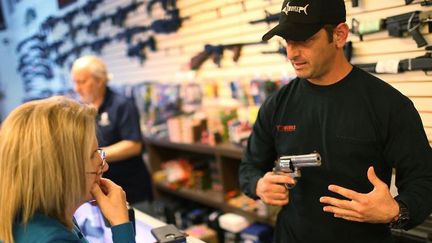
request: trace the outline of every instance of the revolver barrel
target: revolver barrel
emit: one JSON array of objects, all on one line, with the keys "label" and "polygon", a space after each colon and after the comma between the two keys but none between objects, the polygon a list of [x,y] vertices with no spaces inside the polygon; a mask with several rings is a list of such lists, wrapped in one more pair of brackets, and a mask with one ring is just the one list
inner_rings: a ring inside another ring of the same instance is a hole
[{"label": "revolver barrel", "polygon": [[279,163],[281,167],[290,167],[290,163],[293,167],[299,168],[304,167],[311,167],[320,166],[321,164],[321,157],[319,153],[315,152],[313,153],[301,155],[283,156],[282,155],[279,159]]}]

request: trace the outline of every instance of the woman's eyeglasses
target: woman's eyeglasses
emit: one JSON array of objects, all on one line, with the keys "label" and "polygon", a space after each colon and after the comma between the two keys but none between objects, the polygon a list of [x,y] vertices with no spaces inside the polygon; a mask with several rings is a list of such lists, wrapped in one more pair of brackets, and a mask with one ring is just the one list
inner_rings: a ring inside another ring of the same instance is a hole
[{"label": "woman's eyeglasses", "polygon": [[105,151],[101,150],[103,149],[98,149],[97,151],[102,161],[102,163],[101,163],[98,171],[94,172],[85,172],[88,174],[93,174],[98,176],[102,176],[103,172],[104,172],[104,168],[106,164],[106,156]]}]

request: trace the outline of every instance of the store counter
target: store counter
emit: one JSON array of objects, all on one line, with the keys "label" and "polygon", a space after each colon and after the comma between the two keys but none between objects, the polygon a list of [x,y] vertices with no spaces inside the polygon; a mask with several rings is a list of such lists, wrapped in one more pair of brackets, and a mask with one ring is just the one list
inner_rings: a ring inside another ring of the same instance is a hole
[{"label": "store counter", "polygon": [[[86,237],[89,243],[108,243],[112,242],[111,230],[105,226],[104,220],[100,211],[99,208],[88,203],[86,203],[79,208],[74,215],[80,227],[82,232]],[[156,242],[156,240],[151,233],[151,229],[166,225],[167,224],[146,214],[136,209],[135,210],[135,218],[136,240],[137,243],[152,243]],[[205,243],[198,239],[191,237],[187,237],[187,242],[190,243]]]}]

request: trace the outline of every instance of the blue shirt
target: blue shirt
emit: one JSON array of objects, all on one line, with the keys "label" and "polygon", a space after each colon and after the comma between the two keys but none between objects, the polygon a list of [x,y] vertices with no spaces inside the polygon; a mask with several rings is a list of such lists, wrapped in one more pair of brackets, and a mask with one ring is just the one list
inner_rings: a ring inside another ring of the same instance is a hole
[{"label": "blue shirt", "polygon": [[[35,214],[33,218],[26,224],[14,224],[13,229],[14,243],[45,243],[52,242],[61,243],[65,242],[84,243],[89,243],[84,237],[74,220],[74,227],[71,231],[58,221],[43,214]],[[111,227],[113,238],[113,243],[133,243],[135,242],[133,226],[131,222]]]},{"label": "blue shirt", "polygon": [[[132,100],[115,93],[107,87],[106,93],[103,102],[98,111],[97,122],[98,130],[97,135],[100,147],[108,146],[124,140],[142,141],[138,112]],[[132,204],[141,201],[152,200],[151,182],[149,173],[140,154],[127,159],[110,163],[110,167],[108,171],[104,173],[104,177],[110,179],[121,186],[126,193],[128,202]]]}]

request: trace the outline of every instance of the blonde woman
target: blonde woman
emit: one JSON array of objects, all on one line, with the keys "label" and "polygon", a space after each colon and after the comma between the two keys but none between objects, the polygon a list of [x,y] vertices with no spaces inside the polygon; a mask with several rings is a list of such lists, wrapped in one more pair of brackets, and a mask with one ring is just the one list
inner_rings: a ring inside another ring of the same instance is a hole
[{"label": "blonde woman", "polygon": [[0,242],[8,243],[33,242],[88,242],[81,233],[73,218],[73,214],[79,206],[88,201],[95,200],[104,215],[111,222],[114,242],[135,242],[134,238],[133,227],[128,217],[126,197],[124,191],[110,180],[100,178],[102,173],[108,170],[103,151],[99,150],[96,135],[95,120],[96,110],[87,106],[64,97],[53,97],[48,99],[25,103],[14,110],[3,123],[0,132]]}]

